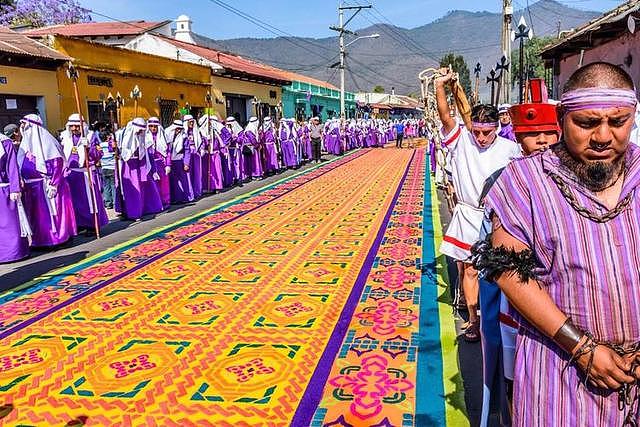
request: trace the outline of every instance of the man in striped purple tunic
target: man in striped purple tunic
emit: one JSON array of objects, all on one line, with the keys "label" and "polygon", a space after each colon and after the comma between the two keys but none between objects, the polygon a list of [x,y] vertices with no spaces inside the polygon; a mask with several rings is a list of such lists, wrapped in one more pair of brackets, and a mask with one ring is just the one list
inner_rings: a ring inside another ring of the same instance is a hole
[{"label": "man in striped purple tunic", "polygon": [[640,203],[640,148],[628,144],[637,102],[633,82],[625,71],[611,64],[594,63],[577,70],[564,86],[559,115],[563,132],[562,141],[546,151],[510,162],[486,198],[487,213],[493,220],[491,243],[485,252],[485,272],[495,279],[515,309],[520,325],[516,346],[513,410],[513,421],[515,426],[621,426],[630,421],[639,422],[638,397],[640,322]]}]

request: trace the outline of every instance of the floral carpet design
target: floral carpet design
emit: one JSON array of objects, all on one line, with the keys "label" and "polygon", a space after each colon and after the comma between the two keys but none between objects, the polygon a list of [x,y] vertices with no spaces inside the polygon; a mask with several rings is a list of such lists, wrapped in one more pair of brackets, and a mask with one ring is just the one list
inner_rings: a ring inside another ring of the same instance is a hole
[{"label": "floral carpet design", "polygon": [[[0,404],[11,409],[0,425],[58,425],[73,424],[123,426],[334,426],[396,426],[419,425],[420,391],[427,381],[442,384],[442,369],[432,371],[428,380],[419,377],[424,308],[425,243],[433,255],[434,240],[426,236],[425,217],[425,197],[430,199],[430,190],[425,190],[425,151],[381,149],[358,151],[152,234],[34,282],[32,286],[0,296]],[[443,359],[440,350],[428,357]]]}]

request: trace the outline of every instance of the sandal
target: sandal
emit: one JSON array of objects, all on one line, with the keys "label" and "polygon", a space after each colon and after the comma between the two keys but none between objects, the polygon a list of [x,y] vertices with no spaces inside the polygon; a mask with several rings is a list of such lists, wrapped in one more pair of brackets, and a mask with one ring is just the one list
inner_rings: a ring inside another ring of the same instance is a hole
[{"label": "sandal", "polygon": [[479,321],[471,322],[462,335],[464,340],[469,343],[476,342],[480,341],[480,325]]}]

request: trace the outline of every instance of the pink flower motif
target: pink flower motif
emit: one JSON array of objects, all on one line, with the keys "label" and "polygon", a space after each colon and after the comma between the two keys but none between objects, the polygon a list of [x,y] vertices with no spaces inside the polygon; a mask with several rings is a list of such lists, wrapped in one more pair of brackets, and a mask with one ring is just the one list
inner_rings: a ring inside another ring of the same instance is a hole
[{"label": "pink flower motif", "polygon": [[213,300],[206,300],[202,302],[197,304],[188,304],[184,307],[192,310],[192,315],[197,315],[208,311],[217,310],[222,308],[216,304]]},{"label": "pink flower motif", "polygon": [[414,388],[414,384],[406,379],[406,374],[396,369],[388,369],[388,360],[379,355],[373,355],[362,359],[362,367],[348,367],[356,369],[342,370],[348,373],[329,379],[329,384],[353,395],[353,401],[350,407],[352,414],[363,420],[378,416],[383,409],[383,399],[401,401],[405,399],[404,392]]},{"label": "pink flower motif", "polygon": [[234,269],[231,271],[235,273],[239,276],[246,276],[246,275],[259,273],[259,270],[252,266],[247,266],[243,268]]},{"label": "pink flower motif", "polygon": [[199,223],[195,223],[193,224],[181,227],[173,231],[171,234],[177,236],[190,236],[195,235],[201,233],[205,231],[209,228],[209,224]]},{"label": "pink flower motif", "polygon": [[300,313],[313,311],[313,309],[309,307],[304,306],[301,302],[296,302],[289,305],[277,307],[275,310],[281,312],[288,317],[292,317]]},{"label": "pink flower motif", "polygon": [[386,270],[379,270],[374,275],[374,282],[379,283],[383,283],[386,288],[393,289],[401,289],[407,284],[415,283],[418,280],[415,272],[408,270],[400,266],[393,266],[395,267],[390,267]]},{"label": "pink flower motif", "polygon": [[24,365],[32,364],[36,364],[44,361],[44,358],[40,356],[41,350],[39,349],[31,349],[21,354],[17,355],[13,355],[0,357],[0,372],[6,372],[12,369],[17,368]]},{"label": "pink flower motif", "polygon": [[149,361],[149,357],[146,353],[141,355],[137,356],[130,360],[118,361],[112,363],[108,366],[116,370],[115,378],[123,378],[138,371],[145,370],[154,369],[157,365]]},{"label": "pink flower motif", "polygon": [[49,292],[44,291],[32,297],[23,298],[9,302],[2,306],[2,310],[0,310],[0,325],[5,324],[6,321],[18,316],[22,316],[34,314],[51,308],[55,304],[60,301],[60,292],[57,291]]},{"label": "pink flower motif", "polygon": [[408,245],[404,243],[400,243],[382,248],[381,253],[386,256],[388,256],[394,259],[398,260],[406,258],[411,254],[411,255],[415,254],[415,247]]},{"label": "pink flower motif", "polygon": [[321,267],[321,268],[316,269],[307,271],[308,273],[317,279],[321,278],[321,277],[331,273],[331,271]]},{"label": "pink flower motif", "polygon": [[131,249],[129,253],[134,256],[151,256],[164,251],[170,249],[175,243],[169,239],[156,239],[149,242],[142,244]]},{"label": "pink flower motif", "polygon": [[226,369],[228,372],[235,373],[237,377],[236,380],[240,383],[247,382],[256,375],[260,375],[269,374],[275,372],[274,368],[265,366],[263,360],[260,358],[255,358],[243,365],[238,365],[227,367]]},{"label": "pink flower motif", "polygon": [[389,335],[395,333],[398,327],[407,327],[419,317],[413,315],[411,310],[403,308],[399,310],[397,301],[390,300],[388,301],[379,301],[377,307],[367,307],[360,313],[355,316],[360,319],[363,325],[373,325],[373,331],[382,335]]},{"label": "pink flower motif", "polygon": [[189,271],[184,265],[180,264],[176,265],[175,265],[168,267],[163,267],[159,269],[163,274],[168,275],[185,272]]},{"label": "pink flower motif", "polygon": [[126,298],[122,298],[120,299],[116,299],[116,300],[100,302],[101,309],[104,313],[104,311],[109,311],[115,308],[128,307],[134,305]]},{"label": "pink flower motif", "polygon": [[99,279],[103,280],[114,276],[126,270],[128,265],[123,261],[119,261],[115,262],[109,262],[105,264],[101,264],[94,267],[88,268],[77,273],[78,278],[84,281],[89,282]]}]

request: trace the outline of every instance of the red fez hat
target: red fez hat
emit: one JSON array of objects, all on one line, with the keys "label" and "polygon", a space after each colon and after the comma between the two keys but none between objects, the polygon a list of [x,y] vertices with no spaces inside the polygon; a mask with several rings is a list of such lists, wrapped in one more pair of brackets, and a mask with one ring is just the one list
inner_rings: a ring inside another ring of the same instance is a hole
[{"label": "red fez hat", "polygon": [[551,131],[560,132],[557,116],[557,106],[546,102],[546,87],[542,79],[532,79],[530,82],[530,95],[532,102],[512,106],[509,110],[513,127],[514,133],[542,132]]}]

